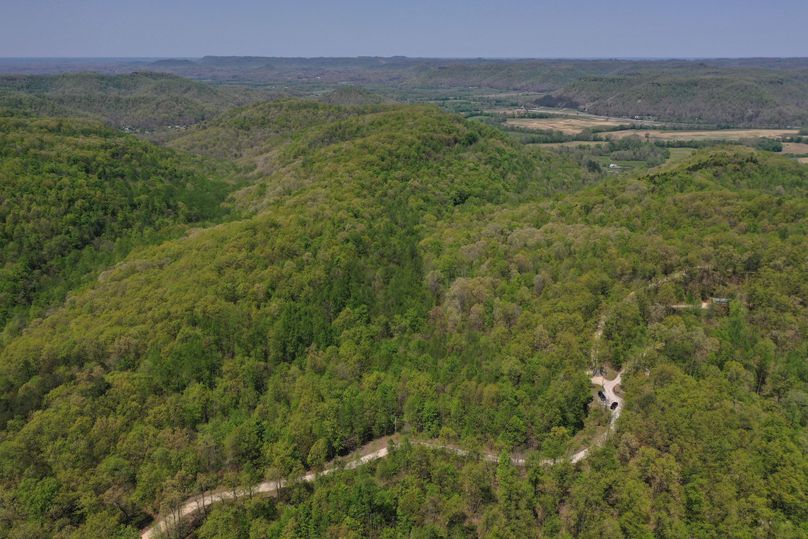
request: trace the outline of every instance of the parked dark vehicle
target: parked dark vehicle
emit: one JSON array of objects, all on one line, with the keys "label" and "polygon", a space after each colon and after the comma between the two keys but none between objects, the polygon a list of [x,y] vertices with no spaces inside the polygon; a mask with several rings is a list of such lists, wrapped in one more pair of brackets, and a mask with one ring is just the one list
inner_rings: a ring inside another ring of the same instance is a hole
[{"label": "parked dark vehicle", "polygon": [[614,402],[610,405],[610,409],[613,410],[614,410],[618,407],[619,403],[618,402]]}]

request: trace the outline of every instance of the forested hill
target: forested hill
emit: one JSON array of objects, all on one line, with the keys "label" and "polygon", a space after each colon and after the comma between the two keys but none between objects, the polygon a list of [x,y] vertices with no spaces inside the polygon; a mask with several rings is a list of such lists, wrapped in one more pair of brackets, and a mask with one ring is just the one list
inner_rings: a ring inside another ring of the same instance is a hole
[{"label": "forested hill", "polygon": [[[415,337],[426,323],[435,293],[426,285],[419,244],[433,223],[454,214],[543,193],[546,175],[581,177],[577,169],[551,160],[540,164],[493,130],[428,108],[397,108],[376,112],[301,104],[304,117],[309,106],[346,116],[295,131],[277,159],[298,182],[253,218],[219,225],[134,254],[55,312],[36,322],[4,348],[0,379],[5,440],[2,476],[17,508],[8,525],[37,522],[47,531],[94,521],[87,518],[100,512],[137,527],[177,494],[222,481],[227,469],[262,475],[268,463],[280,474],[348,450],[387,432],[404,417],[430,432],[439,427],[436,408],[421,410],[421,396],[435,380],[426,372],[442,345]],[[72,500],[108,491],[114,498],[79,509]],[[208,462],[197,461],[208,441],[226,452]],[[34,507],[23,500],[31,489],[47,499]],[[164,434],[185,432],[179,445],[163,443]],[[115,461],[128,470],[123,476],[106,468]],[[399,399],[408,392],[413,395],[405,415]],[[83,445],[52,445],[65,435]],[[198,408],[190,414],[170,412],[176,406]],[[256,429],[261,430],[259,446],[252,444]],[[111,423],[100,430],[92,426],[98,421]],[[86,481],[87,472],[102,482]],[[188,479],[175,484],[176,473]]]},{"label": "forested hill", "polygon": [[[155,517],[201,491],[294,476],[394,431],[467,447],[523,452],[529,462],[523,475],[504,458],[496,468],[471,458],[406,445],[385,462],[331,474],[313,486],[295,485],[278,500],[257,498],[238,504],[217,506],[193,533],[198,537],[595,536],[805,536],[808,519],[808,461],[805,457],[806,323],[804,256],[806,229],[805,171],[784,160],[749,151],[716,148],[645,176],[600,178],[559,157],[528,150],[491,128],[425,107],[375,105],[346,107],[285,99],[242,108],[197,126],[172,143],[176,148],[231,158],[252,169],[251,184],[232,196],[233,218],[135,251],[0,348],[0,537],[133,537]],[[540,459],[564,456],[603,432],[607,413],[594,406],[586,369],[601,364],[625,368],[625,410],[614,437],[582,463],[541,464]],[[728,298],[726,310],[672,309],[672,305],[712,297]],[[593,336],[602,321],[603,337],[593,355]]]},{"label": "forested hill", "polygon": [[0,119],[0,328],[13,318],[12,331],[25,323],[32,307],[34,315],[59,302],[69,290],[80,284],[87,276],[120,258],[137,245],[157,241],[176,233],[181,225],[213,219],[223,214],[221,203],[230,187],[222,180],[230,166],[188,157],[106,128],[92,121],[8,116]]},{"label": "forested hill", "polygon": [[246,164],[259,165],[262,161],[260,156],[277,152],[280,147],[289,142],[296,136],[302,136],[306,130],[363,113],[385,110],[378,107],[363,108],[351,107],[341,107],[318,102],[293,99],[285,99],[272,102],[266,102],[229,110],[220,116],[179,134],[168,143],[172,147],[201,155],[214,156],[238,160]]},{"label": "forested hill", "polygon": [[[275,92],[312,96],[337,88],[335,93],[324,98],[343,104],[365,104],[376,100],[346,89],[342,85],[363,85],[400,100],[416,100],[475,95],[495,103],[521,96],[518,104],[565,105],[595,113],[625,117],[641,116],[667,122],[743,127],[804,127],[808,121],[808,60],[800,58],[708,59],[695,60],[467,59],[439,59],[392,57],[332,58],[208,57],[197,59],[128,60],[102,59],[0,59],[0,73],[69,73],[62,75],[0,75],[0,107],[25,105],[31,110],[53,114],[84,113],[108,117],[114,125],[148,129],[166,125],[188,125],[212,116],[230,106],[269,97],[255,88],[273,88]],[[219,84],[212,87],[177,76]],[[81,69],[109,74],[70,73]]]},{"label": "forested hill", "polygon": [[691,68],[654,71],[650,69],[600,76],[581,77],[554,95],[560,101],[594,113],[622,117],[641,117],[659,120],[741,127],[800,126],[808,124],[808,70],[722,69],[692,66]]},{"label": "forested hill", "polygon": [[185,127],[211,117],[231,107],[245,104],[266,97],[264,92],[221,86],[213,86],[167,74],[143,72],[121,75],[105,75],[93,73],[80,73],[56,75],[0,75],[0,110],[28,111],[36,115],[67,116],[79,116],[102,120],[112,126],[145,129],[173,126]]}]

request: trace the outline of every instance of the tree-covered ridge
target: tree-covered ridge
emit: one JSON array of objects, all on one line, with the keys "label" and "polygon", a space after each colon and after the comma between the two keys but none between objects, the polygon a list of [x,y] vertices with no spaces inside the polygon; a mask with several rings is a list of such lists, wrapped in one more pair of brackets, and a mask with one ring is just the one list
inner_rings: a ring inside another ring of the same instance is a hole
[{"label": "tree-covered ridge", "polygon": [[385,98],[360,86],[346,85],[341,85],[321,96],[320,100],[325,103],[337,105],[375,105],[387,102]]},{"label": "tree-covered ridge", "polygon": [[0,325],[4,325],[15,312],[22,322],[31,306],[38,312],[59,300],[87,274],[119,258],[135,245],[164,236],[166,227],[213,218],[221,213],[220,204],[228,189],[223,182],[208,178],[212,163],[207,163],[205,175],[200,162],[104,128],[96,123],[77,120],[0,117],[0,277]]},{"label": "tree-covered ridge", "polygon": [[[405,123],[408,116],[418,119],[437,113],[433,107],[379,105],[353,106],[338,106],[315,101],[295,99],[280,99],[270,102],[260,103],[232,110],[213,120],[200,124],[168,142],[172,148],[206,156],[234,159],[243,167],[243,175],[255,184],[237,194],[234,199],[243,208],[260,209],[270,202],[297,190],[318,176],[311,173],[309,165],[314,160],[307,154],[315,149],[358,138],[369,130],[379,129],[379,124],[389,124],[395,116],[398,126],[405,130],[404,135],[411,134],[413,125]],[[562,174],[546,174],[530,188],[537,192],[548,193],[572,188],[593,180],[592,174],[583,173],[570,163],[566,163]],[[562,160],[552,158],[542,151],[522,158],[529,159],[541,169],[546,165],[552,168],[561,166]],[[496,137],[493,130],[477,126],[464,135],[466,146],[481,137]],[[392,125],[384,125],[386,133],[392,132]],[[468,197],[468,193],[455,193],[461,198]],[[489,159],[497,158],[490,154]]]},{"label": "tree-covered ridge", "polygon": [[[116,517],[135,525],[144,520],[144,511],[156,512],[176,491],[188,491],[208,482],[219,483],[225,468],[259,474],[269,466],[279,474],[350,449],[375,436],[390,432],[403,413],[398,399],[429,382],[411,360],[420,356],[418,341],[406,337],[424,323],[430,300],[423,278],[417,247],[422,227],[433,220],[485,201],[503,201],[538,188],[541,173],[529,156],[491,130],[430,109],[399,109],[350,117],[298,134],[284,152],[284,159],[299,160],[299,173],[310,176],[305,186],[280,199],[254,218],[220,225],[133,255],[59,310],[35,324],[2,351],[3,418],[9,430],[3,461],[12,504],[19,508],[15,483],[31,472],[40,481],[56,480],[66,498],[47,507],[52,522],[42,532],[81,524],[87,516],[107,507],[106,502],[78,511],[70,500],[116,490],[115,503],[129,508]],[[53,439],[38,436],[42,423],[62,425],[95,449],[74,466],[66,454],[52,446]],[[88,467],[108,466],[111,458],[126,461],[126,477],[114,474],[95,486],[85,481]],[[202,445],[211,442],[220,456],[208,462],[198,461]],[[170,431],[187,433],[172,450],[159,440]],[[172,487],[176,473],[185,478],[188,470],[178,464],[189,457],[198,471]],[[92,379],[101,393],[84,394],[84,381]],[[170,412],[176,406],[196,408],[189,416]],[[95,421],[113,422],[101,430],[90,427]],[[20,517],[35,520],[35,515],[22,507]],[[18,455],[23,438],[34,444]]]},{"label": "tree-covered ridge", "polygon": [[[717,536],[749,533],[800,536],[806,521],[805,399],[808,377],[804,366],[806,321],[804,263],[806,212],[800,173],[780,159],[726,149],[703,152],[682,165],[637,178],[614,178],[580,190],[590,177],[570,162],[517,146],[489,128],[423,107],[341,107],[284,101],[237,111],[227,126],[212,122],[193,131],[194,143],[243,128],[248,135],[233,146],[244,164],[274,163],[235,199],[254,210],[247,218],[211,227],[135,252],[0,350],[0,400],[4,429],[0,434],[0,537],[132,535],[154,515],[205,489],[292,476],[395,430],[461,445],[525,452],[530,463],[524,476],[504,460],[495,470],[480,463],[407,446],[388,461],[288,491],[281,500],[217,507],[198,533],[200,537],[440,536]],[[585,372],[593,359],[626,368],[626,411],[611,442],[580,465],[541,466],[538,460],[574,451],[603,426],[606,414],[585,409],[592,396]],[[670,308],[714,296],[730,298],[729,311]],[[263,131],[273,141],[254,152],[246,142]],[[603,338],[594,357],[591,349],[598,320],[604,320]],[[197,151],[228,148],[225,137]]]},{"label": "tree-covered ridge", "polygon": [[234,106],[242,105],[259,99],[264,94],[252,90],[213,86],[166,74],[144,72],[121,75],[105,75],[93,73],[81,73],[43,76],[39,75],[0,75],[0,110],[24,111],[36,115],[91,117],[117,127],[127,127],[137,129],[152,129],[169,126],[188,126],[212,117]]},{"label": "tree-covered ridge", "polygon": [[219,117],[203,123],[173,139],[170,143],[173,147],[196,153],[240,160],[246,159],[253,164],[259,155],[274,149],[279,144],[287,141],[295,134],[299,135],[309,128],[379,108],[341,107],[315,101],[307,101],[296,99],[280,99],[275,101],[259,103],[243,107],[231,109]]},{"label": "tree-covered ridge", "polygon": [[[691,162],[668,172],[674,178],[692,168],[713,168],[718,157],[740,166],[718,182],[689,184],[695,189],[658,190],[660,177],[612,181],[555,201],[538,201],[490,212],[478,209],[439,224],[421,243],[428,285],[437,303],[423,332],[438,350],[427,368],[436,381],[405,409],[407,422],[452,442],[498,437],[501,447],[524,444],[552,457],[563,450],[579,417],[574,398],[589,398],[588,392],[575,390],[576,373],[591,360],[588,347],[595,320],[605,315],[604,344],[597,357],[631,371],[625,388],[627,406],[615,437],[577,469],[566,463],[547,468],[534,458],[522,476],[505,460],[496,468],[417,448],[399,450],[390,460],[320,481],[314,491],[302,486],[282,494],[280,502],[257,500],[215,507],[199,531],[199,537],[436,536],[531,537],[535,536],[696,537],[760,535],[803,537],[806,533],[808,466],[804,457],[808,376],[804,361],[808,313],[798,298],[805,297],[804,256],[808,206],[803,198],[770,192],[784,180],[785,160],[753,161],[745,151],[724,150],[699,154]],[[669,306],[713,296],[731,297],[729,309],[674,311]],[[730,187],[754,175],[762,161],[772,167],[770,182],[737,191]]]},{"label": "tree-covered ridge", "polygon": [[726,189],[745,189],[758,190],[771,194],[781,195],[787,193],[804,197],[808,192],[808,168],[792,160],[782,159],[764,152],[757,152],[737,146],[729,148],[719,148],[715,150],[702,152],[679,166],[661,170],[659,174],[651,178],[654,188],[669,193],[680,192],[688,190],[715,190],[717,186]]},{"label": "tree-covered ridge", "polygon": [[[428,285],[437,298],[425,330],[440,359],[427,367],[435,383],[405,407],[406,421],[450,441],[497,437],[502,447],[522,443],[556,456],[572,433],[564,426],[584,417],[563,418],[563,413],[577,411],[573,398],[590,396],[558,382],[570,379],[590,360],[588,345],[595,320],[606,314],[601,359],[631,369],[626,388],[627,408],[615,438],[577,470],[565,463],[548,469],[535,458],[523,477],[505,461],[495,469],[417,448],[400,450],[389,461],[321,480],[313,491],[303,486],[284,493],[280,502],[255,500],[214,508],[199,531],[199,537],[317,537],[328,535],[395,537],[402,535],[524,537],[537,536],[741,536],[749,533],[787,537],[805,536],[807,467],[804,456],[808,375],[804,365],[807,307],[794,300],[806,295],[803,275],[806,200],[772,191],[784,180],[785,160],[750,160],[746,151],[704,152],[668,173],[673,179],[693,168],[714,170],[718,157],[739,167],[710,186],[703,180],[681,190],[673,180],[661,191],[659,176],[608,182],[557,201],[538,201],[492,212],[477,209],[440,224],[421,243]],[[716,295],[733,299],[728,312],[673,311],[668,306]],[[759,172],[760,162],[771,166],[771,181],[738,191],[730,187]]]},{"label": "tree-covered ridge", "polygon": [[573,82],[558,92],[555,96],[562,102],[571,102],[584,109],[599,114],[627,117],[652,117],[660,120],[736,126],[799,126],[808,123],[808,69],[773,70],[756,68],[719,69],[713,66],[689,66],[656,70],[652,66],[604,76],[587,76]]}]

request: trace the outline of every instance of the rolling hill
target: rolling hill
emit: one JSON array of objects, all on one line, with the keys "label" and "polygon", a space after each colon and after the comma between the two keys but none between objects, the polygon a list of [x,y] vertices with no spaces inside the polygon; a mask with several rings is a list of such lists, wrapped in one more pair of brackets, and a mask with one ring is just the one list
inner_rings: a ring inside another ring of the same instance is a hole
[{"label": "rolling hill", "polygon": [[[686,60],[572,59],[447,59],[394,57],[324,58],[242,57],[207,56],[202,58],[121,61],[92,59],[38,60],[0,59],[0,72],[11,74],[0,77],[0,105],[25,103],[36,111],[66,114],[87,113],[110,118],[114,125],[149,129],[164,125],[187,125],[206,119],[232,105],[245,104],[275,94],[318,96],[346,85],[370,88],[376,93],[405,102],[429,100],[460,96],[480,100],[486,104],[569,106],[604,115],[627,117],[652,117],[662,121],[715,126],[754,127],[804,126],[808,120],[804,112],[808,101],[808,61],[804,58],[755,58]],[[107,75],[74,74],[52,75],[83,68]],[[210,87],[171,75],[215,83]],[[29,73],[50,74],[46,79]]]},{"label": "rolling hill", "polygon": [[[202,522],[185,522],[196,537],[726,536],[767,535],[796,538],[808,532],[808,462],[804,453],[808,390],[804,256],[808,209],[804,195],[808,168],[779,157],[739,148],[713,148],[641,175],[603,178],[551,153],[525,148],[490,127],[424,106],[382,105],[344,106],[287,99],[237,108],[184,131],[161,156],[193,160],[188,154],[231,159],[248,173],[251,183],[232,195],[229,214],[210,224],[135,250],[0,346],[0,537],[131,537],[199,492],[298,476],[371,441],[397,434],[466,449],[464,454],[405,443],[384,460],[289,487],[276,498],[255,496],[214,507]],[[609,413],[594,404],[587,368],[623,368],[625,409],[613,434],[603,438]],[[561,458],[600,436],[605,442],[580,463]],[[709,310],[670,308],[712,297],[728,300]],[[474,457],[481,449],[502,452],[496,466]],[[152,179],[152,168],[132,162],[132,171]],[[62,176],[83,179],[82,162]],[[508,455],[524,455],[524,470],[517,470]],[[144,143],[122,136],[120,141],[146,152]],[[190,202],[193,208],[213,208],[212,200]],[[9,145],[4,164],[20,144]]]},{"label": "rolling hill", "polygon": [[218,218],[224,211],[219,206],[230,188],[221,178],[230,167],[209,160],[193,159],[122,134],[91,121],[46,118],[0,117],[0,298],[0,327],[16,316],[15,325],[25,323],[31,308],[34,314],[41,313],[94,272],[122,257],[135,246],[164,238],[180,225]]},{"label": "rolling hill", "polygon": [[742,127],[778,127],[808,125],[808,69],[781,71],[743,68],[721,69],[702,67],[694,67],[689,69],[647,70],[608,76],[585,77],[573,82],[554,96],[559,102],[570,104],[587,111],[610,116],[652,118],[657,120]]},{"label": "rolling hill", "polygon": [[241,88],[217,87],[167,74],[141,72],[119,75],[105,75],[93,73],[77,73],[54,75],[0,75],[0,110],[9,109],[18,113],[24,109],[33,114],[57,116],[78,116],[101,120],[114,127],[126,127],[138,130],[149,130],[161,127],[174,126],[184,127],[212,117],[229,108],[267,97],[265,93]]}]

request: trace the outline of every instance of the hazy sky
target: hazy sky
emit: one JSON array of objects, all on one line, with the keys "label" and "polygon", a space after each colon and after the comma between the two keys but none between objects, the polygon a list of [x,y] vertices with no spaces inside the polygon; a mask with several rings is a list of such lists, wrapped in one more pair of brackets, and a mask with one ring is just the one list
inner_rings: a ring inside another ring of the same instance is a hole
[{"label": "hazy sky", "polygon": [[0,0],[0,56],[132,56],[147,57],[221,55],[322,56],[392,55],[458,57],[649,57],[808,56],[808,0],[486,0],[412,0],[408,1],[332,0],[225,0]]}]

